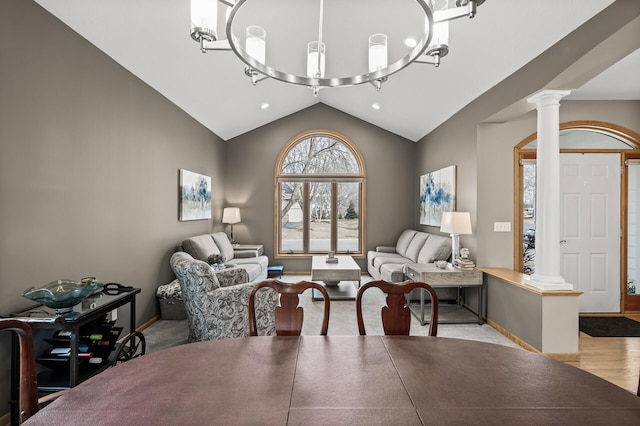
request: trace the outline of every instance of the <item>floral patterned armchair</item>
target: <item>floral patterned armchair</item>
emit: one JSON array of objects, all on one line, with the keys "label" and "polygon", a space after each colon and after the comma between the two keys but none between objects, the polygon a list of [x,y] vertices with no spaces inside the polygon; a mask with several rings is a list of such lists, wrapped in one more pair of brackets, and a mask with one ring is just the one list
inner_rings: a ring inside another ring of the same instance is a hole
[{"label": "floral patterned armchair", "polygon": [[[214,273],[208,263],[195,259],[186,252],[176,252],[171,257],[170,264],[180,284],[185,305],[190,332],[189,341],[199,341],[248,336],[249,332],[248,319],[248,300],[255,283],[246,283],[246,273],[234,272],[230,275],[221,274],[224,279],[219,280],[220,275]],[[278,302],[278,293],[269,289],[259,291],[256,298],[257,320],[260,335],[275,335],[274,309]]]}]

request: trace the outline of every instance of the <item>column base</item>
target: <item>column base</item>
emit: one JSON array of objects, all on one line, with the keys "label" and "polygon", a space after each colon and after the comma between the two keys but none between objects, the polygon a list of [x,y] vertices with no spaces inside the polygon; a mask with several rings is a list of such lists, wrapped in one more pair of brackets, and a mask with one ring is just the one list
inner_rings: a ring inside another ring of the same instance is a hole
[{"label": "column base", "polygon": [[530,285],[539,289],[543,291],[560,291],[575,290],[572,284],[568,283],[561,277],[536,277],[535,274],[533,276],[527,277],[523,279],[526,284]]}]

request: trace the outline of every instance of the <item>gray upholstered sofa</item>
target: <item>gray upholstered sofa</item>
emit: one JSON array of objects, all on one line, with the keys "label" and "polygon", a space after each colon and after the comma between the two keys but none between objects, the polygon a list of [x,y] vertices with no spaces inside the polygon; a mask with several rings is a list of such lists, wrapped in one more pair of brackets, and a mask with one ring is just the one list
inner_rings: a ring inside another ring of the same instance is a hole
[{"label": "gray upholstered sofa", "polygon": [[448,260],[451,255],[452,244],[451,238],[409,229],[402,232],[397,241],[395,246],[379,246],[374,250],[368,252],[367,259],[367,265],[368,273],[375,279],[380,279],[392,282],[400,282],[405,280],[403,265],[432,263],[438,260]]},{"label": "gray upholstered sofa", "polygon": [[261,281],[267,278],[268,256],[258,255],[256,250],[234,250],[233,246],[224,232],[218,232],[211,234],[203,234],[185,239],[178,247],[177,251],[183,251],[188,253],[195,259],[206,262],[209,256],[215,254],[222,254],[225,258],[225,264],[230,264],[239,266],[247,271],[250,282]]},{"label": "gray upholstered sofa", "polygon": [[[214,273],[223,286],[241,282],[258,282],[267,278],[268,256],[258,255],[257,250],[235,250],[224,232],[218,232],[211,234],[203,234],[185,239],[178,246],[175,252],[186,252],[195,260],[206,262],[209,256],[215,254],[222,254],[225,258],[225,264],[233,266],[233,268],[222,270]],[[177,279],[169,283],[159,286],[157,290],[156,295],[160,305],[162,319],[179,320],[187,318],[181,288]]]}]

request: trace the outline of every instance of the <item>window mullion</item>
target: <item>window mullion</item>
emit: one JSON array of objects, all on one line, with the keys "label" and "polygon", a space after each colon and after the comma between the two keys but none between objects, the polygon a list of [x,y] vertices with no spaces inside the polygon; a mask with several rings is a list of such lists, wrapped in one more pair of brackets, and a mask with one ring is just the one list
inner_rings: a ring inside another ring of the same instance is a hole
[{"label": "window mullion", "polygon": [[309,247],[310,225],[310,187],[309,182],[303,182],[303,197],[304,201],[303,214],[303,253],[309,253]]},{"label": "window mullion", "polygon": [[331,187],[331,237],[330,235],[331,243],[330,241],[331,250],[335,252],[337,251],[338,220],[338,213],[337,215],[338,207],[338,199],[337,195],[338,193],[337,182],[332,182]]}]

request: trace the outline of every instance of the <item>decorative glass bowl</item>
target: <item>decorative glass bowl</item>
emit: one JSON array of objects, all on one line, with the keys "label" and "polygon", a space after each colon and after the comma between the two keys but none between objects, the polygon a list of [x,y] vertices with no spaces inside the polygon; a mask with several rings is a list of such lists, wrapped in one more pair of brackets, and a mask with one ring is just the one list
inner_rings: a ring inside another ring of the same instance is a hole
[{"label": "decorative glass bowl", "polygon": [[31,288],[25,291],[22,296],[51,308],[55,309],[57,314],[62,314],[71,312],[73,307],[81,302],[87,297],[103,289],[103,284],[90,277],[90,279],[84,279],[79,282],[71,280],[61,280],[53,281],[40,288]]}]

